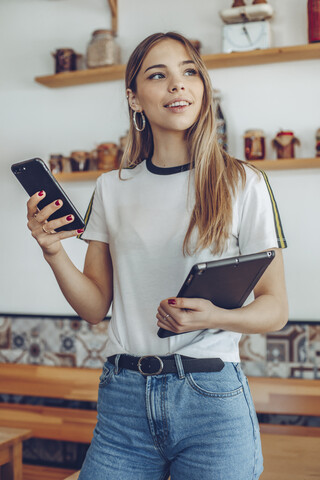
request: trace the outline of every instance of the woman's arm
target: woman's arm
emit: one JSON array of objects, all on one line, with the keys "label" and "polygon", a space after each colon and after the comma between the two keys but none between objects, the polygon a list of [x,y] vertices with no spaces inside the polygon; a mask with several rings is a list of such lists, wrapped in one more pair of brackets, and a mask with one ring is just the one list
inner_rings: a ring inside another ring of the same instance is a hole
[{"label": "woman's arm", "polygon": [[109,309],[112,301],[113,293],[113,274],[112,263],[108,244],[96,241],[90,241],[87,251],[83,273],[76,268],[66,253],[62,248],[59,253],[53,256],[44,256],[52,269],[61,290],[67,301],[81,318],[93,324],[98,323],[103,320]]},{"label": "woman's arm", "polygon": [[[41,191],[30,197],[27,207],[28,227],[32,235],[41,247],[44,257],[52,269],[62,292],[69,303],[81,318],[91,323],[98,323],[105,317],[111,305],[113,294],[113,268],[108,244],[97,241],[91,241],[87,251],[83,273],[78,270],[72,262],[63,248],[61,243],[62,239],[69,238],[81,232],[75,230],[54,232],[56,229],[73,221],[72,215],[49,221],[49,217],[62,206],[62,201],[58,200],[45,207],[40,212],[37,207],[38,203],[44,198],[45,192]],[[53,232],[52,234],[46,232]]]},{"label": "woman's arm", "polygon": [[[242,333],[262,333],[279,330],[284,327],[288,319],[288,306],[284,274],[282,251],[278,249],[274,249],[276,253],[274,260],[269,266],[254,289],[255,301],[244,307],[230,310],[217,307],[207,300],[202,299],[172,298],[162,301],[157,312],[158,326],[177,333],[203,329],[219,329]],[[164,318],[167,313],[170,317]]]}]

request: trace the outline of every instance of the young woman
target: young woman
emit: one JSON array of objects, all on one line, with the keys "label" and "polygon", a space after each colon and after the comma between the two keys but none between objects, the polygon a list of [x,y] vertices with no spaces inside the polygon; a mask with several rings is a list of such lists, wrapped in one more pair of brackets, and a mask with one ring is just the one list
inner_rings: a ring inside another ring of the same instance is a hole
[{"label": "young woman", "polygon": [[[242,333],[260,333],[281,329],[287,321],[287,302],[281,248],[286,246],[275,201],[266,176],[220,150],[217,142],[210,80],[203,62],[188,40],[175,33],[150,35],[135,49],[127,65],[126,82],[130,121],[130,135],[119,172],[113,171],[99,177],[92,203],[88,211],[88,224],[82,238],[89,242],[83,274],[78,271],[65,253],[59,241],[80,232],[54,233],[56,228],[73,220],[69,217],[48,221],[48,217],[62,205],[59,199],[39,212],[36,206],[46,192],[35,194],[28,202],[28,225],[55,275],[63,293],[78,315],[90,323],[98,323],[104,318],[112,303],[112,318],[108,332],[107,360],[100,378],[97,427],[78,480],[165,480],[171,475],[172,480],[241,480],[258,479],[263,469],[258,423],[247,382],[240,366],[238,344]],[[276,256],[254,290],[254,301],[240,309],[224,310],[203,299],[174,298],[192,265],[199,262],[272,249],[276,250]],[[158,327],[182,334],[163,339],[157,336]]]}]

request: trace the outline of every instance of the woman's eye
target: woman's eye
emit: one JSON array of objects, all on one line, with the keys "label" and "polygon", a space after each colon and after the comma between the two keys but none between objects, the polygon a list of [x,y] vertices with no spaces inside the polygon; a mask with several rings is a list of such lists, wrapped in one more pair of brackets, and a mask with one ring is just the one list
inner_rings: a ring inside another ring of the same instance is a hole
[{"label": "woman's eye", "polygon": [[151,75],[150,74],[149,79],[157,79],[155,80],[159,79],[164,78],[164,74],[160,73],[155,73]]},{"label": "woman's eye", "polygon": [[197,75],[198,71],[197,73],[197,70],[193,69],[189,69],[185,71],[185,75],[188,76]]}]

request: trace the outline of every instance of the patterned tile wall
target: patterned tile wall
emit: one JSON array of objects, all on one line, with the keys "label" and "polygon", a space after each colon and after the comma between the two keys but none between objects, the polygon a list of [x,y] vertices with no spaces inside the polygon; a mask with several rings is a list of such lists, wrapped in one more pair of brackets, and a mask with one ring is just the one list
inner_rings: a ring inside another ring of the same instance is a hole
[{"label": "patterned tile wall", "polygon": [[[105,350],[107,338],[108,320],[97,325],[92,325],[76,318],[21,317],[9,316],[0,316],[0,362],[24,363],[95,368],[101,367],[105,359]],[[320,378],[320,325],[302,324],[294,324],[290,323],[281,331],[267,334],[243,335],[240,345],[240,350],[243,367],[247,375],[260,376],[294,377],[309,378]]]},{"label": "patterned tile wall", "polygon": [[240,352],[243,368],[246,374],[252,376],[265,376],[287,378],[291,378],[320,379],[320,325],[314,324],[309,324],[301,322],[296,324],[291,322],[279,332],[274,332],[263,335],[243,335],[240,345]]},{"label": "patterned tile wall", "polygon": [[5,317],[0,317],[0,362],[19,363],[76,367],[98,368],[102,366],[106,358],[105,351],[107,338],[108,320],[96,325],[91,325],[86,322],[76,318],[18,317],[9,316]]},{"label": "patterned tile wall", "polygon": [[[15,316],[0,316],[0,362],[23,363],[95,368],[102,367],[106,356],[105,351],[107,339],[108,320],[96,325],[91,325],[86,322],[76,318],[23,317]],[[243,368],[246,374],[252,376],[263,376],[307,378],[320,378],[320,324],[296,323],[290,322],[282,331],[265,334],[243,335],[240,345],[240,352]]]}]

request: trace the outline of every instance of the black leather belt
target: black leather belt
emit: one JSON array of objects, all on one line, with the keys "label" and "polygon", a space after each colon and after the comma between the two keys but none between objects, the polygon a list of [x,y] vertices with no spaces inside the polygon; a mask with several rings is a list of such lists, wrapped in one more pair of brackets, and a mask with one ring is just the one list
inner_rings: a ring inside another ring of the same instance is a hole
[{"label": "black leather belt", "polygon": [[[178,373],[175,359],[173,355],[160,357],[155,355],[154,356],[150,355],[138,357],[122,354],[120,356],[118,364],[119,368],[123,368],[131,370],[138,371],[144,376],[172,373]],[[204,358],[198,359],[185,356],[180,356],[185,374],[186,373],[207,372],[220,372],[224,366],[224,362],[219,358]],[[115,365],[116,354],[108,358],[108,361]]]}]

